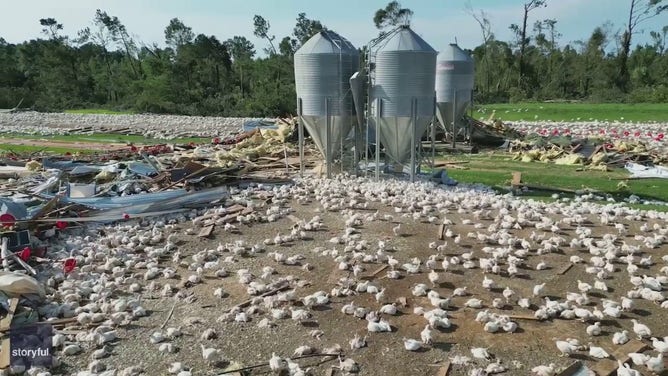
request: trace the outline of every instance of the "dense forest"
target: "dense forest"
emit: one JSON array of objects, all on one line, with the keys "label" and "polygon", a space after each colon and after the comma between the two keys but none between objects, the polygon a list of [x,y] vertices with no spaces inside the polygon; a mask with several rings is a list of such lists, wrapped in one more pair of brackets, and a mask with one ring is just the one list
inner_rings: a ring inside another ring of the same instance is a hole
[{"label": "dense forest", "polygon": [[[292,34],[279,40],[271,32],[270,22],[259,14],[253,17],[254,34],[266,41],[265,53],[259,58],[255,46],[243,35],[221,41],[212,35],[198,34],[177,18],[172,19],[164,30],[166,48],[160,48],[157,43],[148,44],[133,38],[120,19],[98,9],[91,25],[72,36],[61,35],[63,25],[53,18],[40,19],[44,38],[9,45],[0,35],[0,108],[10,108],[23,98],[22,107],[45,111],[54,111],[72,108],[104,108],[143,112],[231,116],[281,116],[295,113],[296,104],[294,87],[293,54],[311,36],[326,27],[321,21],[309,19],[303,12],[299,14]],[[633,45],[633,39],[642,23],[668,9],[660,0],[629,0],[628,23],[619,31],[609,22],[594,28],[588,38],[572,43],[560,45],[559,20],[532,20],[532,10],[549,5],[549,0],[526,0],[520,12],[522,24],[509,26],[515,37],[512,41],[497,40],[485,11],[468,8],[473,26],[479,26],[484,43],[470,51],[476,62],[475,99],[479,103],[531,100],[579,100],[601,102],[668,102],[668,50],[666,45],[668,26],[651,31],[651,43]],[[413,12],[394,1],[370,17],[381,33],[399,24],[410,22]]]}]

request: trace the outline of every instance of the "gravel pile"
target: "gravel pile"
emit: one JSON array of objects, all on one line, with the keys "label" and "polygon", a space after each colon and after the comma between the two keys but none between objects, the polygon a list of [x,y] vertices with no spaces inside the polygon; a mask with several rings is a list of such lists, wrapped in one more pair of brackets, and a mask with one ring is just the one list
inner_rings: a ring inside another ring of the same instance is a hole
[{"label": "gravel pile", "polygon": [[96,132],[116,130],[120,131],[131,130],[151,138],[170,139],[178,137],[224,137],[240,131],[244,123],[255,120],[271,120],[273,119],[185,116],[144,114],[136,115],[75,114],[58,113],[18,112],[16,113],[0,113],[0,133],[25,133],[41,135],[50,135],[67,133],[73,130],[84,128]]}]

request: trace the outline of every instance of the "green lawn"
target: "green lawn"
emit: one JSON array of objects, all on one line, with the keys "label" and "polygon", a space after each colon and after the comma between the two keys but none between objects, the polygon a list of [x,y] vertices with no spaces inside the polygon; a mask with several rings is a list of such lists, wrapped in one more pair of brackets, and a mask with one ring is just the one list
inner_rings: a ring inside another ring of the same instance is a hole
[{"label": "green lawn", "polygon": [[22,145],[4,144],[0,143],[0,155],[7,153],[16,153],[20,155],[23,155],[31,153],[38,153],[40,152],[54,154],[64,154],[68,152],[73,153],[79,153],[88,154],[96,152],[97,150],[76,149],[64,147],[46,147],[42,146]]},{"label": "green lawn", "polygon": [[[624,169],[615,169],[608,172],[586,169],[586,166],[578,166],[558,165],[539,162],[523,162],[511,160],[511,155],[504,153],[450,156],[444,157],[449,161],[459,161],[466,162],[459,165],[469,169],[447,168],[449,176],[458,181],[465,183],[481,183],[492,187],[500,191],[507,191],[512,178],[512,172],[517,171],[522,172],[522,182],[529,185],[557,188],[571,190],[589,189],[621,199],[634,194],[644,199],[668,202],[668,179],[651,179],[625,180],[629,175]],[[526,197],[550,201],[554,192],[546,191],[534,191],[525,194]],[[634,205],[638,207],[668,211],[668,207],[660,206]]]},{"label": "green lawn", "polygon": [[134,112],[130,111],[120,111],[104,109],[70,109],[72,110],[67,110],[63,111],[66,113],[77,114],[106,114],[111,115],[130,114],[134,114]]},{"label": "green lawn", "polygon": [[192,142],[197,143],[206,143],[211,142],[211,138],[178,138],[169,140],[146,138],[139,135],[134,135],[112,134],[101,133],[97,134],[82,135],[78,134],[66,135],[56,135],[48,136],[21,134],[0,134],[0,143],[3,138],[6,139],[44,140],[48,141],[69,142],[105,143],[124,143],[147,144],[162,144],[166,143],[185,144]]},{"label": "green lawn", "polygon": [[588,121],[592,120],[607,121],[638,122],[638,121],[647,122],[655,121],[660,122],[668,122],[668,103],[656,104],[620,104],[604,103],[600,104],[584,103],[515,103],[513,104],[500,104],[478,105],[473,112],[473,116],[478,119],[487,120],[495,109],[496,113],[494,117],[506,121],[543,121],[547,120],[558,121]]}]

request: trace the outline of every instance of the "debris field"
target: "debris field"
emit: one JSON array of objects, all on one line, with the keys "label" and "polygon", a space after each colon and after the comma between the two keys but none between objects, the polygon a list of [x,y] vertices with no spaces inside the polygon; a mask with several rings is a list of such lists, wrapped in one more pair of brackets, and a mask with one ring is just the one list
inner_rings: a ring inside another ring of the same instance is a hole
[{"label": "debris field", "polygon": [[[122,161],[74,161],[63,158],[45,158],[3,181],[5,212],[15,215],[1,218],[8,234],[3,242],[2,305],[9,311],[0,331],[52,323],[53,368],[28,370],[29,374],[126,375],[209,375],[226,374],[341,375],[566,375],[582,369],[604,376],[632,368],[644,375],[667,375],[662,354],[668,352],[668,299],[668,230],[666,213],[633,209],[619,203],[601,204],[602,198],[590,193],[549,203],[500,194],[479,185],[443,186],[427,180],[410,183],[397,176],[374,181],[371,176],[336,175],[331,179],[298,176],[289,137],[292,127],[283,125],[274,130],[246,134],[233,144],[178,148]],[[29,252],[24,249],[19,235],[23,230],[31,233]],[[2,372],[21,373],[26,369],[16,365]],[[39,197],[37,206],[29,197]]]}]

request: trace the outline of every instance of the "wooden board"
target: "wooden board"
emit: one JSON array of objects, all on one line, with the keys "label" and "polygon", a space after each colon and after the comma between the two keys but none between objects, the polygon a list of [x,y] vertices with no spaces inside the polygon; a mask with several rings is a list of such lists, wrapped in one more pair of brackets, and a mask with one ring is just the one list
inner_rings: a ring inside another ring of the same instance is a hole
[{"label": "wooden board", "polygon": [[519,187],[521,184],[521,172],[519,172],[515,171],[517,172],[512,172],[512,178],[511,183],[512,187]]},{"label": "wooden board", "polygon": [[216,225],[209,225],[204,227],[200,230],[200,231],[197,236],[200,237],[206,237],[210,236],[215,226]]},{"label": "wooden board", "polygon": [[445,226],[445,224],[441,224],[439,227],[438,232],[438,236],[439,240],[444,240]]},{"label": "wooden board", "polygon": [[295,224],[299,224],[301,221],[302,220],[292,214],[288,214],[287,217],[289,219],[295,223]]},{"label": "wooden board", "polygon": [[235,204],[225,208],[225,213],[228,214],[233,214],[239,212],[240,212],[246,209],[246,207],[242,205],[238,204]]},{"label": "wooden board", "polygon": [[583,366],[581,361],[576,361],[568,367],[563,370],[558,374],[555,376],[571,376],[575,374]]},{"label": "wooden board", "polygon": [[572,263],[568,263],[567,265],[563,267],[559,270],[558,274],[563,275],[569,271],[573,265]]},{"label": "wooden board", "polygon": [[370,274],[365,276],[362,276],[361,279],[366,280],[370,280],[374,279],[377,275],[389,267],[389,266],[390,265],[386,264],[380,267]]},{"label": "wooden board", "polygon": [[617,371],[618,365],[616,360],[622,361],[623,364],[631,360],[627,353],[642,352],[648,348],[648,345],[640,341],[634,339],[619,347],[614,351],[610,351],[606,350],[610,355],[616,359],[605,359],[599,360],[594,368],[594,372],[600,376],[611,376]]},{"label": "wooden board", "polygon": [[438,376],[447,376],[450,368],[450,361],[446,361],[444,365],[443,366],[439,368],[437,375]]},{"label": "wooden board", "polygon": [[[6,331],[10,329],[13,318],[18,306],[19,298],[12,298],[9,303],[9,307],[7,315],[0,321],[0,331]],[[7,336],[2,339],[0,350],[0,369],[4,369],[10,366],[10,338],[11,337]]]},{"label": "wooden board", "polygon": [[540,321],[539,319],[532,315],[509,315],[510,320],[511,319],[520,320],[525,320]]}]

